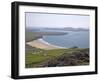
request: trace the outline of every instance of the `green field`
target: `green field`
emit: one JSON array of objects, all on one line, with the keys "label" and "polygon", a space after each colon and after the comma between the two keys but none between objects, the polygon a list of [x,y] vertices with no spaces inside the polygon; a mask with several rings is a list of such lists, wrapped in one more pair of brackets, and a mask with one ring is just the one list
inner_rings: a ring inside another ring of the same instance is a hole
[{"label": "green field", "polygon": [[[53,67],[55,63],[55,67],[57,66],[61,66],[68,65],[66,66],[79,65],[85,65],[89,64],[89,49],[82,49],[76,48],[62,49],[47,50],[44,50],[33,48],[35,50],[31,51],[33,50],[28,50],[28,52],[26,54],[25,58],[25,62],[26,68],[41,67]],[[59,60],[59,59],[63,59],[64,60]],[[69,64],[67,63],[70,62]],[[63,62],[65,63],[62,63]],[[61,63],[63,64],[60,64]]]}]

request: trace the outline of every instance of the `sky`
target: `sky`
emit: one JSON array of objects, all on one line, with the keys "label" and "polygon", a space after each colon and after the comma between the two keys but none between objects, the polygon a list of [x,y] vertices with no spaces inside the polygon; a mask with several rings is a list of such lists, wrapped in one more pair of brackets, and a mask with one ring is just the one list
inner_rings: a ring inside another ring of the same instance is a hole
[{"label": "sky", "polygon": [[41,28],[39,27],[43,28],[41,27],[45,28],[43,27],[48,28],[63,28],[67,27],[80,28],[84,28],[88,29],[89,28],[90,20],[90,16],[88,15],[82,15],[68,14],[64,15],[66,14],[57,14],[43,13],[31,13],[27,12],[25,13],[26,23],[26,27],[37,27]]}]

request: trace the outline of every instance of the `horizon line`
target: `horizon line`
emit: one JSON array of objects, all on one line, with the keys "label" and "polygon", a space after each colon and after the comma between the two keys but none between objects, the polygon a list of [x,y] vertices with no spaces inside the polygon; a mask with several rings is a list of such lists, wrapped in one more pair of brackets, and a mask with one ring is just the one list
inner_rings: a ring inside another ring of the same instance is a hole
[{"label": "horizon line", "polygon": [[[48,27],[38,26],[27,26],[24,28],[56,28],[58,27]],[[69,26],[67,27],[63,27],[61,28],[61,25],[60,28],[59,26],[58,29],[66,28],[80,28],[89,29],[89,27],[86,28],[82,27],[73,27]]]}]

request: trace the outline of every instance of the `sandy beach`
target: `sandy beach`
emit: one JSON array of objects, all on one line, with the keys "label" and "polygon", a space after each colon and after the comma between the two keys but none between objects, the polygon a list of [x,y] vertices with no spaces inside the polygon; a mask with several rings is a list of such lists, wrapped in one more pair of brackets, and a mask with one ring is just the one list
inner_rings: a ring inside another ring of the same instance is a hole
[{"label": "sandy beach", "polygon": [[47,42],[42,39],[36,39],[38,40],[34,40],[30,42],[25,43],[30,46],[38,48],[47,50],[58,49],[63,49],[65,47],[56,46],[51,44]]}]

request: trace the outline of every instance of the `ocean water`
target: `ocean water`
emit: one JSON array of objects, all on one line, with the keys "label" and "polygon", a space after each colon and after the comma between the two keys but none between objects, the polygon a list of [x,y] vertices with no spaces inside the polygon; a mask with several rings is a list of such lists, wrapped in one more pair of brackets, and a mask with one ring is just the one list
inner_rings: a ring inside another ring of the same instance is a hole
[{"label": "ocean water", "polygon": [[[63,47],[71,48],[72,47],[86,48],[89,48],[89,31],[65,31],[63,32],[68,32],[68,34],[62,35],[53,35],[47,36],[43,36],[43,40],[47,41],[47,42],[52,44],[55,45]],[[61,30],[61,32],[62,32],[62,31]]]},{"label": "ocean water", "polygon": [[71,31],[57,30],[53,30],[41,29],[38,31],[33,31],[36,32],[66,32],[69,34],[61,35],[45,35],[43,36],[43,40],[51,44],[63,47],[70,48],[74,47],[83,48],[89,48],[89,31]]}]

